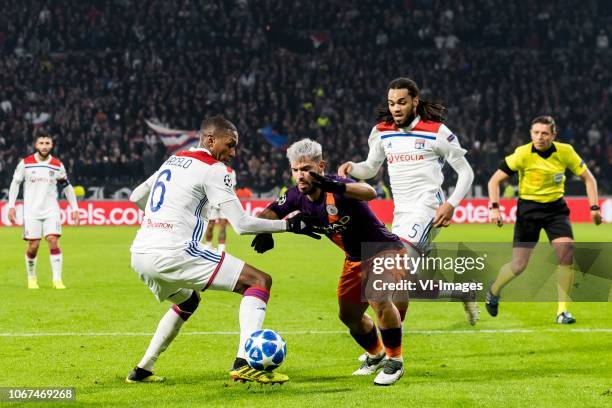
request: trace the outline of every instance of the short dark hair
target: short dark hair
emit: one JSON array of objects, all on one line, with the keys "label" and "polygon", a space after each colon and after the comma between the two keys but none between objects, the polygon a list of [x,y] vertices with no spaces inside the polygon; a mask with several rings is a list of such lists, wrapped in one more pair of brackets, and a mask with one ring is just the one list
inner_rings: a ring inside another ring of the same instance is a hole
[{"label": "short dark hair", "polygon": [[551,127],[551,132],[556,135],[557,131],[556,123],[553,117],[549,115],[543,115],[537,117],[532,120],[531,124],[532,126],[537,123],[542,124],[550,125]]},{"label": "short dark hair", "polygon": [[52,140],[53,142],[53,137],[50,132],[42,128],[38,128],[34,133],[34,142],[35,142],[40,138],[48,138]]},{"label": "short dark hair", "polygon": [[212,117],[206,118],[202,121],[201,128],[202,131],[209,130],[212,134],[220,133],[224,133],[237,132],[236,126],[230,121],[226,119],[221,115],[217,115]]}]

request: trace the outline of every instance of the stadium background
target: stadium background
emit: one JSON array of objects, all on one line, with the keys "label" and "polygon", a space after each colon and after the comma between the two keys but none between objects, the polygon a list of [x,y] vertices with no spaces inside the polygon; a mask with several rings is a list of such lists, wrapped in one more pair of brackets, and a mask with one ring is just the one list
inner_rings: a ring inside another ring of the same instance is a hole
[{"label": "stadium background", "polygon": [[[597,178],[602,198],[610,195],[612,174],[611,64],[612,3],[605,1],[498,1],[373,0],[368,2],[252,0],[220,1],[95,1],[44,0],[0,3],[0,200],[4,200],[18,159],[31,152],[32,133],[41,125],[56,135],[56,155],[65,163],[73,184],[85,187],[81,204],[95,225],[94,206],[114,205],[107,199],[125,199],[133,187],[154,171],[176,145],[193,139],[193,133],[181,132],[181,139],[159,136],[146,123],[147,119],[169,128],[189,131],[197,129],[204,115],[223,113],[238,125],[242,138],[235,162],[240,187],[249,187],[255,199],[269,200],[290,181],[282,146],[307,136],[322,142],[333,170],[343,160],[364,158],[375,107],[384,101],[385,86],[394,76],[412,76],[422,88],[424,98],[441,99],[449,107],[447,124],[458,136],[476,173],[472,196],[483,196],[488,178],[503,156],[528,140],[529,121],[538,114],[553,114],[559,123],[561,141],[572,143]],[[44,246],[39,261],[40,291],[26,290],[21,228],[0,228],[0,270],[5,271],[0,289],[0,386],[75,386],[78,405],[139,406],[357,406],[405,403],[423,406],[607,406],[611,395],[610,303],[577,303],[573,310],[580,322],[573,328],[555,326],[553,303],[504,303],[502,315],[493,319],[484,314],[476,327],[468,327],[458,304],[411,304],[405,329],[407,373],[396,388],[372,390],[370,380],[351,377],[359,351],[338,320],[335,289],[343,254],[328,243],[287,236],[276,237],[276,250],[262,256],[252,252],[249,238],[229,234],[228,251],[274,276],[275,281],[266,326],[284,333],[290,354],[283,368],[293,379],[283,389],[233,387],[227,385],[227,370],[235,351],[237,298],[223,293],[207,293],[201,308],[157,365],[158,372],[170,378],[162,387],[128,388],[121,381],[140,356],[167,304],[157,304],[129,267],[129,247],[135,227],[66,227],[62,238],[66,291],[50,290],[50,273]],[[472,207],[472,220],[441,231],[439,242],[476,241],[511,243],[512,228],[477,224],[487,215],[483,199]],[[575,225],[577,241],[610,241],[611,226]],[[133,207],[118,213],[119,220],[137,224],[138,214]],[[570,177],[568,193],[584,195],[583,183]],[[384,197],[384,171],[374,182]],[[454,174],[447,174],[446,189],[454,184]],[[0,224],[6,224],[6,212],[0,208]],[[247,201],[249,212],[262,205]]]},{"label": "stadium background", "polygon": [[[41,125],[57,136],[55,154],[63,161],[74,184],[84,186],[87,198],[125,198],[131,188],[154,171],[169,153],[161,138],[146,125],[147,120],[181,130],[196,130],[204,116],[221,112],[236,123],[241,134],[240,151],[232,166],[237,170],[238,186],[250,189],[255,196],[272,196],[291,181],[281,146],[307,136],[322,142],[332,169],[347,159],[359,160],[367,155],[367,137],[374,122],[374,108],[384,102],[387,82],[397,76],[411,76],[421,86],[423,97],[442,101],[448,106],[448,125],[458,136],[475,170],[474,196],[486,194],[486,181],[503,156],[528,140],[529,120],[540,114],[552,114],[559,123],[559,141],[571,143],[588,164],[604,194],[612,190],[612,118],[610,111],[612,87],[612,53],[609,42],[612,4],[607,1],[489,1],[377,0],[364,2],[322,1],[293,1],[290,8],[282,1],[138,1],[120,0],[71,2],[63,0],[33,1],[0,3],[0,197],[5,199],[12,172],[20,157],[32,152],[32,130]],[[568,194],[584,194],[582,182],[568,181]],[[451,170],[444,187],[455,184]]]}]

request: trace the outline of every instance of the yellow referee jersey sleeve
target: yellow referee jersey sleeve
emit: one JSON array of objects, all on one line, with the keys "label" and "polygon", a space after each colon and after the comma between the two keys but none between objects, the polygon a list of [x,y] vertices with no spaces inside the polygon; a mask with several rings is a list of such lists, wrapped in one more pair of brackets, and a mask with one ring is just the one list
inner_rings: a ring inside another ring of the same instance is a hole
[{"label": "yellow referee jersey sleeve", "polygon": [[565,161],[567,168],[573,173],[579,177],[587,168],[583,159],[579,156],[571,145],[567,144],[560,144],[562,148],[561,152],[562,156]]},{"label": "yellow referee jersey sleeve", "polygon": [[563,143],[553,142],[552,146],[545,152],[538,152],[531,143],[518,147],[513,154],[506,157],[499,169],[511,175],[515,173],[519,174],[519,197],[526,200],[530,200],[544,203],[559,200],[564,194],[565,172],[567,168],[576,175],[581,175],[586,169],[585,163],[575,151],[571,145]]}]

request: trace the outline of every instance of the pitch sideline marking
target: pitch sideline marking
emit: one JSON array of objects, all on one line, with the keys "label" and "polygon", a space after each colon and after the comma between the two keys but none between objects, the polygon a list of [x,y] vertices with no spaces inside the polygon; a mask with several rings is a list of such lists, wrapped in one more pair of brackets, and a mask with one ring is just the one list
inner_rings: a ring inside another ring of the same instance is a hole
[{"label": "pitch sideline marking", "polygon": [[[540,330],[532,329],[492,329],[470,330],[407,330],[403,332],[404,334],[427,335],[462,334],[501,334],[524,333],[540,333],[544,332],[563,333],[612,333],[612,328],[577,328],[573,329],[544,329]],[[62,337],[100,337],[104,336],[117,337],[152,336],[154,333],[144,332],[85,332],[81,333],[75,332],[53,333],[42,333],[0,333],[0,337]],[[348,331],[336,330],[320,331],[279,331],[283,335],[328,335],[347,334]],[[239,335],[240,333],[236,331],[182,331],[180,336],[215,335]]]}]

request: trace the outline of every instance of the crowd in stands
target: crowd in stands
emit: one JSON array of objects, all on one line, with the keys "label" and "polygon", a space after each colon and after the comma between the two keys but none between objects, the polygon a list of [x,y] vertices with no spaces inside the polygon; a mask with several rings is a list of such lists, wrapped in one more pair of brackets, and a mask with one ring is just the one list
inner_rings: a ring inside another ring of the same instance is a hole
[{"label": "crowd in stands", "polygon": [[[19,158],[32,152],[32,132],[41,125],[56,136],[56,154],[65,164],[74,185],[132,188],[154,171],[169,153],[159,137],[146,126],[145,119],[177,129],[196,130],[205,116],[220,113],[237,124],[241,137],[238,155],[232,164],[238,175],[238,185],[248,187],[259,195],[291,182],[283,149],[269,145],[257,130],[270,125],[291,142],[308,136],[321,142],[332,172],[345,160],[362,160],[368,153],[367,137],[375,121],[374,109],[386,101],[386,84],[395,77],[408,75],[421,86],[422,98],[443,102],[447,107],[447,124],[460,140],[476,173],[475,185],[484,186],[504,155],[527,141],[530,119],[541,114],[552,114],[557,120],[560,141],[572,143],[608,194],[612,191],[612,54],[609,42],[612,24],[612,2],[605,0],[518,1],[488,0],[375,0],[356,2],[333,0],[128,0],[70,1],[66,0],[26,0],[18,2],[0,2],[0,189],[7,188]],[[386,177],[383,171],[374,185]]]}]

